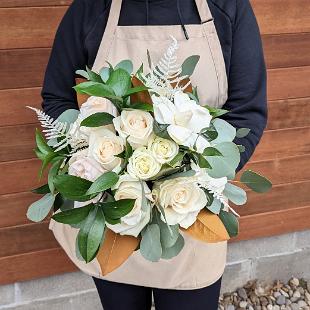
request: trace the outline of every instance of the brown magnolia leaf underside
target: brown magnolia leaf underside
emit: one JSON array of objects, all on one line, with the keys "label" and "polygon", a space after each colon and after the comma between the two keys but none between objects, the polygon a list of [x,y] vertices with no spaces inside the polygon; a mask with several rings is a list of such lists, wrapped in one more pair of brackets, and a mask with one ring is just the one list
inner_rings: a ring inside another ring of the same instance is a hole
[{"label": "brown magnolia leaf underside", "polygon": [[[131,95],[130,98],[130,102],[133,103],[147,103],[151,105],[153,104],[152,101],[151,97],[148,91],[146,90],[147,91],[142,91]],[[133,76],[131,82],[132,82],[132,86],[135,87],[144,86],[143,82],[139,80],[136,76]]]},{"label": "brown magnolia leaf underside", "polygon": [[106,275],[114,270],[124,263],[139,245],[139,239],[132,236],[125,235],[121,235],[114,233],[111,229],[107,229],[103,243],[100,248],[96,257],[101,269],[102,276]]},{"label": "brown magnolia leaf underside", "polygon": [[[182,87],[186,85],[190,80],[189,78],[184,78],[186,79],[181,80],[178,85],[180,87]],[[193,91],[191,82],[183,91],[185,93],[192,93]],[[177,84],[175,83],[171,83],[172,87],[175,88]]]},{"label": "brown magnolia leaf underside", "polygon": [[[90,96],[85,94],[80,93],[76,93],[78,105],[80,108],[82,104],[85,103]],[[76,85],[78,85],[79,84],[87,81],[87,79],[83,78],[75,78]]]},{"label": "brown magnolia leaf underside", "polygon": [[214,243],[222,241],[225,241],[230,239],[229,235],[224,225],[218,216],[206,210],[201,210],[197,218],[196,222],[187,229],[181,229],[192,237],[201,241],[209,243]]}]

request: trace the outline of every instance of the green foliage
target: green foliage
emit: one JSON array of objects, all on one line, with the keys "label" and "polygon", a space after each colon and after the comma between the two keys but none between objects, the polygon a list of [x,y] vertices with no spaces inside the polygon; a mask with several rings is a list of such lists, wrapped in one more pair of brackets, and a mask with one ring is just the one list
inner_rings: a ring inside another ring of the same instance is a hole
[{"label": "green foliage", "polygon": [[238,138],[242,138],[248,135],[250,131],[250,129],[248,128],[239,128],[236,133],[236,137]]},{"label": "green foliage", "polygon": [[209,112],[213,119],[214,118],[215,118],[223,115],[229,112],[229,111],[224,109],[216,108],[206,105],[203,106],[207,109],[208,109]]},{"label": "green foliage", "polygon": [[212,122],[213,125],[218,133],[218,134],[217,138],[212,141],[212,145],[213,145],[224,142],[232,142],[234,139],[236,135],[236,130],[234,127],[224,120],[220,119],[214,119]]},{"label": "green foliage", "polygon": [[169,125],[165,124],[160,124],[156,121],[154,119],[153,128],[154,134],[159,137],[166,139],[171,140],[171,138],[168,133],[167,129]]},{"label": "green foliage", "polygon": [[110,88],[114,90],[115,95],[121,97],[125,95],[128,90],[131,86],[131,77],[129,73],[125,70],[121,68],[111,71],[110,74],[109,78],[106,83]]},{"label": "green foliage", "polygon": [[27,212],[27,218],[32,221],[35,222],[39,222],[43,220],[49,213],[53,206],[54,200],[55,200],[55,196],[51,193],[47,193],[47,194],[37,201],[31,204]]},{"label": "green foliage", "polygon": [[162,247],[162,259],[170,259],[176,256],[180,253],[184,246],[185,242],[183,236],[180,234],[179,233],[177,241],[170,247]]},{"label": "green foliage", "polygon": [[91,115],[86,118],[81,122],[81,126],[90,127],[98,127],[108,125],[113,123],[113,120],[114,116],[108,113],[104,112],[99,112]]},{"label": "green foliage", "polygon": [[148,112],[153,112],[153,106],[147,103],[133,103],[135,104],[131,104],[127,106],[128,108],[132,109],[136,109]]},{"label": "green foliage", "polygon": [[272,184],[268,179],[261,175],[251,170],[245,170],[241,176],[240,181],[243,183],[248,187],[254,191],[258,193],[263,193],[267,192],[271,189],[272,185]]},{"label": "green foliage", "polygon": [[133,64],[131,60],[124,60],[120,62],[115,66],[115,70],[116,69],[120,68],[126,71],[130,75],[133,71]]},{"label": "green foliage", "polygon": [[247,199],[247,195],[245,191],[241,188],[230,183],[226,183],[223,193],[227,198],[235,204],[238,205],[242,205],[246,203]]},{"label": "green foliage", "polygon": [[50,190],[48,184],[45,184],[37,188],[31,190],[32,193],[41,194],[45,194],[50,193]]},{"label": "green foliage", "polygon": [[140,252],[143,257],[148,260],[154,262],[158,262],[162,255],[162,248],[160,238],[160,229],[158,225],[156,224],[149,224],[143,229],[141,233],[142,237],[140,244]]},{"label": "green foliage", "polygon": [[[70,124],[74,122],[77,118],[79,114],[79,110],[75,109],[68,109],[61,113],[57,119],[57,121],[62,122],[60,123],[65,123]],[[69,128],[69,127],[70,126],[66,127]]]},{"label": "green foliage", "polygon": [[99,73],[101,78],[104,83],[106,83],[109,78],[111,70],[109,67],[104,67],[100,69]]},{"label": "green foliage", "polygon": [[205,149],[202,154],[204,156],[223,156],[221,152],[214,147],[209,147],[205,148]]},{"label": "green foliage", "polygon": [[97,194],[111,188],[114,185],[118,182],[119,178],[119,176],[115,173],[111,171],[103,174],[94,181],[92,185],[88,189],[86,194],[89,195]]},{"label": "green foliage", "polygon": [[198,55],[192,55],[185,59],[182,65],[182,69],[181,76],[191,76],[193,73],[198,62],[200,58],[200,56]]},{"label": "green foliage", "polygon": [[55,190],[54,181],[55,176],[57,175],[61,165],[63,161],[63,159],[56,161],[52,164],[52,165],[48,173],[48,185],[51,193],[54,193]]},{"label": "green foliage", "polygon": [[222,210],[219,215],[219,217],[223,223],[230,237],[234,237],[238,235],[239,229],[239,225],[238,220],[236,216],[230,212],[227,212]]},{"label": "green foliage", "polygon": [[209,205],[205,207],[210,211],[215,214],[219,214],[221,210],[222,204],[220,200],[216,198],[213,198],[212,201],[213,202]]},{"label": "green foliage", "polygon": [[102,79],[101,79],[100,75],[99,75],[95,72],[91,70],[86,66],[86,70],[88,74],[89,78],[89,80],[93,81],[94,82],[102,83]]}]

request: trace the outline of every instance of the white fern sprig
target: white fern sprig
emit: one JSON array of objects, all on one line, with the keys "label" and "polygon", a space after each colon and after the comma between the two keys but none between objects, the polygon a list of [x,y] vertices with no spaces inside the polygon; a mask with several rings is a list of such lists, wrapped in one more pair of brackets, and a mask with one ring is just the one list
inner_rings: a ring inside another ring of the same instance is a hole
[{"label": "white fern sprig", "polygon": [[[150,73],[146,75],[143,73],[140,74],[143,83],[148,87],[149,87],[150,91],[159,95],[172,99],[174,95],[177,91],[183,91],[190,84],[189,80],[186,85],[180,86],[180,82],[189,77],[187,76],[181,76],[182,71],[182,67],[177,62],[177,57],[176,53],[179,47],[176,39],[171,35],[172,43],[168,47],[165,53],[155,67],[152,63],[152,67]],[[173,86],[171,85],[176,84]]]},{"label": "white fern sprig", "polygon": [[38,120],[41,124],[42,128],[45,128],[41,131],[45,134],[46,139],[50,140],[51,139],[59,139],[61,140],[52,146],[56,152],[61,150],[70,145],[72,149],[69,153],[74,153],[78,150],[82,148],[89,146],[85,139],[79,137],[77,125],[74,129],[73,124],[69,124],[65,122],[61,122],[56,119],[54,119],[39,109],[29,106],[26,107],[36,112]]}]

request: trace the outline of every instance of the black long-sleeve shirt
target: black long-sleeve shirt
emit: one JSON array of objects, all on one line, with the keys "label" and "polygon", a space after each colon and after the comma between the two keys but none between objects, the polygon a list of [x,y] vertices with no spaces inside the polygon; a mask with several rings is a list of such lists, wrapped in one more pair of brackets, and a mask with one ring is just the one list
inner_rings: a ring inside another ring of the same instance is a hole
[{"label": "black long-sleeve shirt", "polygon": [[[241,154],[241,160],[237,170],[241,169],[250,158],[261,137],[267,121],[266,70],[259,30],[252,8],[248,0],[207,0],[213,17],[221,45],[225,62],[228,79],[228,98],[223,108],[231,111],[221,117],[237,128],[246,127],[251,129],[250,133],[244,138],[236,138],[235,142],[245,146],[246,151]],[[75,91],[72,87],[75,83],[75,71],[93,65],[106,24],[110,8],[111,0],[74,0],[64,16],[57,30],[51,53],[47,67],[41,94],[43,99],[42,107],[45,112],[55,118],[67,109],[78,108]],[[180,18],[177,8],[177,0],[148,0],[148,10],[146,0],[123,0],[119,24],[124,26],[137,25],[146,25],[146,21],[151,25],[163,25],[180,24]],[[179,0],[182,19],[185,24],[199,24],[200,20],[194,0]]]}]

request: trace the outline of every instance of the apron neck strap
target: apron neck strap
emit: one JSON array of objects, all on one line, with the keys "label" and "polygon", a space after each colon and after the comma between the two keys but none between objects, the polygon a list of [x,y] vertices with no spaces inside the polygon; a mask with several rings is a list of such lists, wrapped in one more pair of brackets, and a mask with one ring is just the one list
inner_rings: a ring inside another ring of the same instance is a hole
[{"label": "apron neck strap", "polygon": [[195,0],[198,11],[201,21],[201,23],[203,23],[207,21],[213,20],[213,18],[207,2],[207,0]]},{"label": "apron neck strap", "polygon": [[[107,23],[105,31],[105,33],[109,33],[107,34],[113,33],[118,24],[122,4],[122,0],[111,0],[111,5]],[[213,19],[213,18],[208,5],[207,0],[195,0],[199,15],[202,23]]]}]

